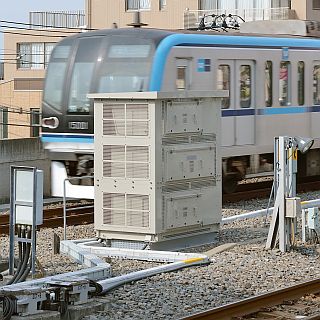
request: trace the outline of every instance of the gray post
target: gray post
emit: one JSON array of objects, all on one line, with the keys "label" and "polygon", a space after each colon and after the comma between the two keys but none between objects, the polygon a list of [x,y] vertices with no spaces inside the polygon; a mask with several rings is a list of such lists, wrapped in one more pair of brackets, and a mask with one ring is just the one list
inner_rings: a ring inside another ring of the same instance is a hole
[{"label": "gray post", "polygon": [[63,195],[63,216],[64,230],[63,239],[66,240],[66,236],[67,230],[66,228],[67,222],[66,220],[67,220],[66,214],[67,216],[66,201],[66,181],[70,179],[67,178],[65,180],[64,178]]}]

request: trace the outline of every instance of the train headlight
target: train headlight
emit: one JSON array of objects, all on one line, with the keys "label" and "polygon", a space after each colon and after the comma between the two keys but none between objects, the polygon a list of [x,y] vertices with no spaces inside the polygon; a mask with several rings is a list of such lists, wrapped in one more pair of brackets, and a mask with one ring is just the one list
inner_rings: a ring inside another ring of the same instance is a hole
[{"label": "train headlight", "polygon": [[297,146],[297,147],[302,154],[306,153],[312,146],[314,142],[314,140],[310,138],[294,137],[293,139]]},{"label": "train headlight", "polygon": [[56,117],[50,117],[48,118],[43,118],[42,121],[42,127],[53,129],[57,128],[59,124],[59,119]]}]

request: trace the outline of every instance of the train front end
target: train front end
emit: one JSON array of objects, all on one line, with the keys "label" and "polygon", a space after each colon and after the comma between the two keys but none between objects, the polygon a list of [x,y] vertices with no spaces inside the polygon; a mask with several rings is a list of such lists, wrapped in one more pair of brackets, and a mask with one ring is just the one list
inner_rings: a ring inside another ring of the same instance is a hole
[{"label": "train front end", "polygon": [[[66,38],[56,45],[52,53],[47,72],[43,96],[42,113],[43,117],[41,138],[45,149],[49,151],[52,172],[51,177],[51,190],[53,196],[63,196],[65,183],[69,184],[68,196],[80,198],[86,197],[90,199],[93,195],[93,169],[94,115],[93,102],[86,96],[90,93],[130,92],[147,91],[149,86],[149,76],[151,71],[152,59],[156,46],[166,34],[160,31],[141,29],[119,29],[90,32]],[[80,185],[87,188],[78,188]]]}]

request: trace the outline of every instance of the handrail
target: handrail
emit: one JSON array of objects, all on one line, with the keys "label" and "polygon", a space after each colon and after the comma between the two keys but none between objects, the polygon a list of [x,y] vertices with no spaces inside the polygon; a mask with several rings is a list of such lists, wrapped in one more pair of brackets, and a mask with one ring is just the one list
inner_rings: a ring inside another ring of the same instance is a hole
[{"label": "handrail", "polygon": [[[80,180],[88,178],[93,178],[93,176],[82,176],[78,177],[64,178],[63,189],[63,222],[64,228],[63,239],[66,240],[67,240],[67,235],[66,237],[67,229],[66,231],[67,223],[67,211],[71,209],[67,209],[66,206],[66,183],[67,181]],[[74,206],[72,209],[73,210],[75,210]],[[88,208],[90,207],[89,205]]]}]

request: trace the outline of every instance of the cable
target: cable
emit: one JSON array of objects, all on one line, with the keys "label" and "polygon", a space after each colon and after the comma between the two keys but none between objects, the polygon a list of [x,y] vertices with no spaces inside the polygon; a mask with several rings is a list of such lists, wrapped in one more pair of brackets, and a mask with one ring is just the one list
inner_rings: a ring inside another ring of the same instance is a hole
[{"label": "cable", "polygon": [[89,293],[93,296],[100,295],[102,293],[103,289],[103,287],[97,282],[93,280],[89,280],[89,287],[94,287],[96,291]]},{"label": "cable", "polygon": [[[0,27],[3,28],[14,29],[21,30],[25,30],[29,31],[32,30],[36,30],[40,31],[41,32],[55,33],[72,34],[81,33],[83,29],[79,30],[81,28],[76,29],[79,31],[73,31],[74,32],[68,31],[62,31],[56,30],[44,29],[38,30],[38,29],[34,29],[19,27],[3,25],[1,23]],[[53,28],[55,28],[54,26]]]},{"label": "cable", "polygon": [[[28,271],[27,275],[28,275],[29,271],[28,270],[28,264],[30,256],[31,243],[29,241],[28,243],[24,243],[26,246],[25,253],[23,261],[22,266],[13,283],[17,283],[22,281],[23,277],[27,271]],[[31,239],[31,226],[27,226],[27,239]]]},{"label": "cable", "polygon": [[12,34],[19,35],[26,35],[39,37],[54,38],[64,38],[68,36],[63,36],[59,35],[55,36],[51,35],[38,34],[30,33],[22,33],[10,31],[0,30],[0,33]]},{"label": "cable", "polygon": [[[54,26],[38,24],[34,24],[18,22],[5,20],[0,20],[0,23],[5,23],[21,25],[29,26],[33,26],[47,28],[53,28],[53,27],[58,29],[59,28],[71,30],[76,29],[81,29],[79,28],[81,27],[68,27]],[[85,28],[81,28],[82,30],[87,30],[91,31],[98,30],[98,29]]]},{"label": "cable", "polygon": [[6,296],[2,296],[4,297],[0,297],[1,302],[2,300],[3,306],[3,316],[1,320],[10,320],[12,316],[15,311],[15,298]]},{"label": "cable", "polygon": [[[19,262],[16,271],[13,276],[7,283],[6,285],[9,285],[13,283],[16,279],[18,274],[21,270],[22,266],[22,262],[25,252],[25,243],[21,243],[19,240]],[[23,225],[22,224],[18,230],[18,237],[23,238],[25,237],[25,226]]]}]

